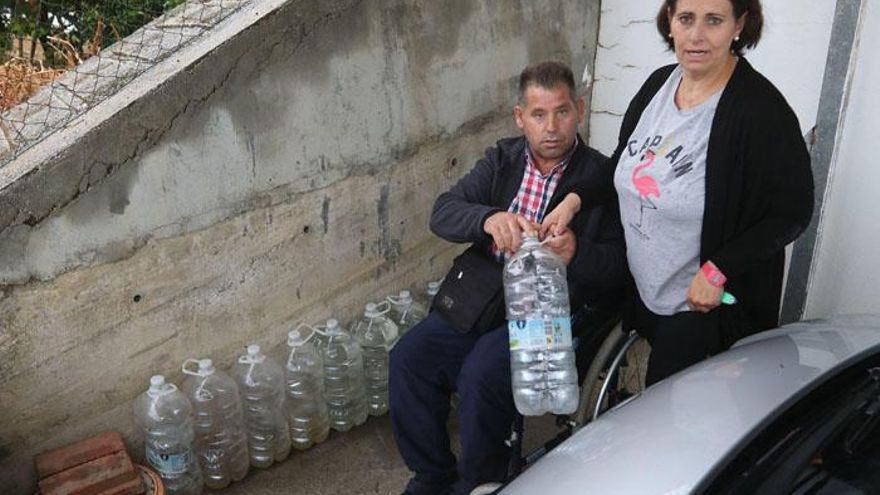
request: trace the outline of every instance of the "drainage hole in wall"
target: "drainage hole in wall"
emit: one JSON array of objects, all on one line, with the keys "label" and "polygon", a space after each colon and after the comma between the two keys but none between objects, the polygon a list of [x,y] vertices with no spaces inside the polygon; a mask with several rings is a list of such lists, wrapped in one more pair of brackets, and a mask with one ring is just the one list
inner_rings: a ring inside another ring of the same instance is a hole
[{"label": "drainage hole in wall", "polygon": [[142,299],[142,296],[139,294],[135,294],[133,298],[133,302],[135,303],[139,303]]},{"label": "drainage hole in wall", "polygon": [[302,232],[306,234],[308,234],[310,231],[310,227],[311,226],[307,225],[303,227]]}]

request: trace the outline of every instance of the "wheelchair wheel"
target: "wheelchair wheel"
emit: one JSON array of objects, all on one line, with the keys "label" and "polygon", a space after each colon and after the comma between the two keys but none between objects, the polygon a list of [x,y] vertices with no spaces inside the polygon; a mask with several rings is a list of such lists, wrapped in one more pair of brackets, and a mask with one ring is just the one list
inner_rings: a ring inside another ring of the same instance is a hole
[{"label": "wheelchair wheel", "polygon": [[601,344],[586,373],[582,385],[579,406],[573,418],[576,429],[582,427],[609,409],[645,389],[645,379],[650,349],[646,340],[640,337],[634,332],[624,332],[618,323]]}]

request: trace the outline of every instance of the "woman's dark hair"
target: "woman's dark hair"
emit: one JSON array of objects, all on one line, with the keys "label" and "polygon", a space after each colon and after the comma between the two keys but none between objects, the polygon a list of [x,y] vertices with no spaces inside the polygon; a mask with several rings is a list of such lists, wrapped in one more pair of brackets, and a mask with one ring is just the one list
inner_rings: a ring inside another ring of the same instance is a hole
[{"label": "woman's dark hair", "polygon": [[576,91],[573,73],[571,69],[564,63],[553,61],[547,61],[528,66],[521,72],[519,80],[519,99],[522,104],[525,100],[525,93],[530,85],[535,85],[545,89],[552,89],[561,84],[567,86],[570,92],[572,100],[576,100]]},{"label": "woman's dark hair", "polygon": [[[763,15],[760,0],[730,0],[736,20],[747,14],[744,26],[739,36],[739,40],[732,43],[731,50],[741,56],[746,48],[750,49],[755,47],[760,40],[763,26]],[[670,50],[674,50],[674,40],[669,37],[671,30],[669,18],[669,12],[676,12],[677,0],[664,0],[656,18],[657,29]]]}]

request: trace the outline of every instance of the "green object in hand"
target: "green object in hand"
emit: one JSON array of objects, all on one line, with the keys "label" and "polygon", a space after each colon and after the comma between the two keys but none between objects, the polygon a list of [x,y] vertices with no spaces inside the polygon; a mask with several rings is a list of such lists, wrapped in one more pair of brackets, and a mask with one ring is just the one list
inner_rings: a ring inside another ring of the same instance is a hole
[{"label": "green object in hand", "polygon": [[737,300],[735,296],[730,293],[725,291],[722,295],[721,298],[721,303],[727,305],[732,305],[737,303]]}]

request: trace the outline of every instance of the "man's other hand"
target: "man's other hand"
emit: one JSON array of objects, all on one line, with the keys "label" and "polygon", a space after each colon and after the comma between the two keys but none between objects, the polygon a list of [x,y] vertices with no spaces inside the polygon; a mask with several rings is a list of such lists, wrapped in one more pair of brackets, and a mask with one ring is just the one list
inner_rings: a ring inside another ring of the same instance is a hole
[{"label": "man's other hand", "polygon": [[572,259],[576,251],[577,243],[576,238],[572,230],[565,228],[560,234],[549,237],[546,239],[545,246],[561,258],[567,266]]},{"label": "man's other hand", "polygon": [[523,233],[537,235],[537,225],[530,222],[525,218],[519,215],[504,211],[505,212],[498,212],[488,217],[484,223],[483,229],[487,234],[491,235],[495,244],[496,248],[505,252],[515,253],[519,249],[521,242]]}]

